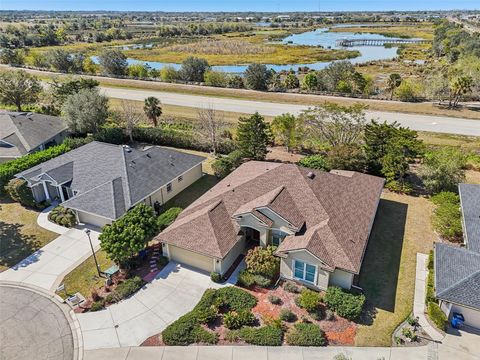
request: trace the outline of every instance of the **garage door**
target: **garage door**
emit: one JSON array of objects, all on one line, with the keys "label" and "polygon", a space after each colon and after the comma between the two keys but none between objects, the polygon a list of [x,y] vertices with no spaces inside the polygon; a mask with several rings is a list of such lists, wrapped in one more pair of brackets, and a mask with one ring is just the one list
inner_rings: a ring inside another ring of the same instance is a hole
[{"label": "garage door", "polygon": [[90,214],[82,212],[77,212],[79,217],[80,222],[83,223],[92,225],[96,226],[100,228],[107,224],[110,224],[111,222],[110,220],[97,216]]},{"label": "garage door", "polygon": [[171,260],[194,267],[210,273],[213,271],[213,259],[209,257],[199,254],[183,249],[170,245],[169,246],[169,252]]}]

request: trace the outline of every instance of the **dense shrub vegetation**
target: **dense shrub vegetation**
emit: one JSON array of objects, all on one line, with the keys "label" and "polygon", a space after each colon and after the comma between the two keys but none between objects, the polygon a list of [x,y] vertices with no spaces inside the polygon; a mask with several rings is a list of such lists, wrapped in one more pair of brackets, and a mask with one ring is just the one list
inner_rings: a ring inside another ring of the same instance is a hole
[{"label": "dense shrub vegetation", "polygon": [[298,160],[298,165],[309,168],[314,169],[328,171],[329,169],[328,163],[326,158],[322,155],[310,155],[305,157],[299,161]]},{"label": "dense shrub vegetation", "polygon": [[308,289],[307,289],[302,290],[302,291],[298,297],[298,305],[302,308],[303,308],[309,312],[313,312],[318,309],[319,306],[322,300],[322,299],[319,293],[315,291]]},{"label": "dense shrub vegetation", "polygon": [[290,331],[286,335],[286,340],[289,345],[296,346],[322,346],[326,345],[327,341],[326,342],[325,334],[318,325],[311,323],[296,323]]},{"label": "dense shrub vegetation", "polygon": [[330,286],[327,290],[325,298],[325,302],[329,308],[333,310],[340,316],[345,318],[349,320],[354,320],[358,319],[362,312],[365,301],[365,297],[363,294],[357,295],[347,291],[338,287]]},{"label": "dense shrub vegetation", "polygon": [[179,207],[172,207],[160,214],[157,221],[160,232],[161,231],[168,227],[169,225],[173,223],[178,216],[182,211],[183,209]]},{"label": "dense shrub vegetation", "polygon": [[429,302],[428,305],[427,313],[430,318],[439,329],[443,331],[446,331],[447,325],[448,320],[445,314],[441,309],[439,305],[435,302]]},{"label": "dense shrub vegetation", "polygon": [[57,206],[53,209],[52,209],[48,216],[48,219],[53,222],[59,225],[71,228],[75,226],[77,222],[76,218],[75,213],[72,209],[65,208],[62,206]]},{"label": "dense shrub vegetation", "polygon": [[254,248],[249,250],[245,259],[247,269],[250,273],[264,276],[270,279],[274,278],[278,275],[279,271],[280,263],[280,259],[276,256],[274,254],[276,248],[272,246],[268,246],[265,248],[258,246]]},{"label": "dense shrub vegetation", "polygon": [[433,213],[433,218],[432,220],[434,229],[443,237],[452,241],[461,241],[463,232],[461,219],[460,200],[457,194],[450,192],[442,192],[430,198],[436,206]]},{"label": "dense shrub vegetation", "polygon": [[239,330],[238,334],[241,339],[248,343],[253,345],[266,346],[281,346],[283,338],[283,333],[282,329],[277,327],[271,326],[264,326],[257,328],[249,327],[245,327]]},{"label": "dense shrub vegetation", "polygon": [[244,326],[248,326],[252,325],[255,321],[255,316],[248,310],[242,310],[238,312],[232,311],[225,314],[223,318],[223,322],[225,326],[229,329],[238,329]]},{"label": "dense shrub vegetation", "polygon": [[43,208],[43,205],[35,201],[31,188],[29,188],[26,180],[20,179],[11,179],[5,187],[6,192],[12,199],[12,200],[20,202],[22,205],[34,208]]}]

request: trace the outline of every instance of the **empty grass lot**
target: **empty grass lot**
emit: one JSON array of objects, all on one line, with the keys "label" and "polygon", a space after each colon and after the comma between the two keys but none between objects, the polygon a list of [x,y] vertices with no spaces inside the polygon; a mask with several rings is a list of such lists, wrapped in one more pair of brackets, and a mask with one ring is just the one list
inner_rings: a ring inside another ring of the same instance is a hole
[{"label": "empty grass lot", "polygon": [[357,333],[355,344],[359,346],[390,346],[392,332],[412,312],[415,280],[416,252],[428,253],[431,248],[435,238],[431,224],[432,203],[425,198],[389,193],[385,192],[382,197],[363,263],[360,275],[360,286],[364,289],[368,301],[376,310],[373,320],[368,318],[364,320],[365,324],[360,326]]},{"label": "empty grass lot", "polygon": [[6,195],[0,195],[0,272],[4,271],[22,260],[57,237],[59,235],[44,229],[37,225],[37,219],[39,212],[31,209],[27,209],[18,203],[11,201]]}]

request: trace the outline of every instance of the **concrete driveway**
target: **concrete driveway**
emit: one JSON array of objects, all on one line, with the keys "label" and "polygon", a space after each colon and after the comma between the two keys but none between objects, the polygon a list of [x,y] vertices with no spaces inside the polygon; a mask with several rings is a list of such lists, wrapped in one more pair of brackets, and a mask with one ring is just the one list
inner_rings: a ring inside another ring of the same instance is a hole
[{"label": "concrete driveway", "polygon": [[108,348],[132,346],[138,346],[149,337],[162,331],[169,324],[192,309],[197,303],[207,288],[217,288],[223,286],[212,282],[209,275],[171,261],[157,276],[153,281],[129,298],[100,311],[81,314],[76,314],[82,331],[85,350],[104,348]]},{"label": "concrete driveway", "polygon": [[[70,229],[49,222],[47,217],[50,207],[40,214],[37,223],[41,226],[55,232],[60,233],[59,237],[49,243],[6,271],[0,273],[0,280],[11,281],[20,284],[34,285],[47,290],[55,291],[63,278],[67,274],[90,256],[91,256],[91,248],[87,237],[83,229],[86,227],[83,225]],[[100,244],[98,238],[100,233],[97,229],[92,227],[90,234],[94,248],[98,249]]]}]

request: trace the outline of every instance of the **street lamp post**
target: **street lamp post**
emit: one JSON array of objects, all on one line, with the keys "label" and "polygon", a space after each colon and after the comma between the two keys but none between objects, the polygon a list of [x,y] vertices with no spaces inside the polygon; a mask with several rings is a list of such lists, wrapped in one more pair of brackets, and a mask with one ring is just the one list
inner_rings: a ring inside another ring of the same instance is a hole
[{"label": "street lamp post", "polygon": [[89,240],[90,245],[93,256],[96,266],[99,278],[100,277],[101,277],[100,267],[99,267],[95,252],[93,247],[90,235],[90,229],[84,229],[85,234],[86,233]]}]

